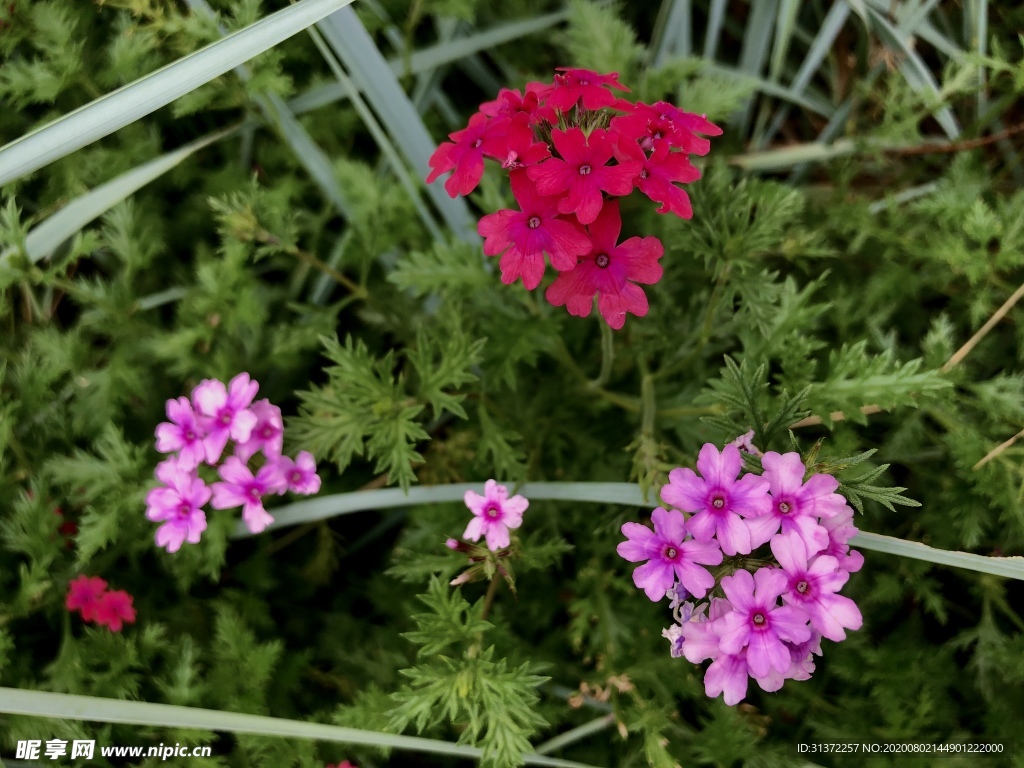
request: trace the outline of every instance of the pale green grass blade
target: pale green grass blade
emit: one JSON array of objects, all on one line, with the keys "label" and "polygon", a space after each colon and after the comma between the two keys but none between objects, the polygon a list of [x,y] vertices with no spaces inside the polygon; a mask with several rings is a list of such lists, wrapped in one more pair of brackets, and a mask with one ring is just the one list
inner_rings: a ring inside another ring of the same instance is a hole
[{"label": "pale green grass blade", "polygon": [[[985,57],[987,53],[987,42],[988,28],[987,24],[988,8],[988,0],[970,0],[964,10],[964,17],[972,20],[972,36],[965,41],[968,46],[974,49],[980,57]],[[985,71],[982,67],[979,71],[978,79],[977,110],[978,119],[983,114],[987,98],[986,89],[986,76]]]},{"label": "pale green grass blade", "polygon": [[797,92],[757,76],[752,76],[736,69],[711,62],[707,62],[703,66],[704,71],[727,76],[752,84],[757,90],[765,94],[797,105],[807,110],[829,118],[834,112],[835,108],[826,97],[808,89],[803,92]]},{"label": "pale green grass blade", "polygon": [[705,37],[703,58],[710,61],[715,59],[722,32],[727,0],[711,0],[709,8],[708,22]]},{"label": "pale green grass blade", "polygon": [[762,172],[790,169],[803,163],[822,162],[853,154],[856,150],[855,142],[848,140],[840,140],[830,144],[814,142],[743,154],[729,158],[729,163],[749,172],[756,171]]},{"label": "pale green grass blade", "polygon": [[408,194],[420,219],[435,240],[443,239],[443,234],[421,198],[415,184],[384,129],[364,102],[350,78],[343,70],[325,41],[317,29],[313,27],[308,30],[316,45],[337,79],[349,91],[349,97],[363,122],[370,132],[382,153]]},{"label": "pale green grass blade", "polygon": [[615,724],[617,718],[613,712],[598,718],[559,735],[540,745],[536,749],[536,754],[548,754],[576,743],[606,729]]},{"label": "pale green grass blade", "polygon": [[[806,89],[813,77],[832,48],[839,33],[845,25],[850,11],[848,6],[844,0],[835,0],[813,41],[808,52],[790,86],[792,92],[801,93]],[[763,137],[757,146],[761,148],[769,143],[781,127],[788,115],[790,107],[784,104],[780,106]]]},{"label": "pale green grass blade", "polygon": [[[0,713],[95,722],[118,723],[169,728],[179,728],[304,739],[335,743],[389,748],[478,759],[483,755],[480,749],[439,740],[383,733],[339,726],[208,709],[10,688],[0,688]],[[523,758],[525,764],[555,768],[594,768],[580,763],[527,753]]]},{"label": "pale green grass blade", "polygon": [[653,66],[658,67],[664,64],[669,58],[674,56],[687,57],[691,55],[692,47],[692,5],[690,0],[669,0],[668,10],[664,26],[654,48]]},{"label": "pale green grass blade", "polygon": [[[898,67],[912,89],[936,97],[940,95],[938,85],[927,66],[909,43],[913,28],[905,32],[903,27],[894,28],[884,16],[869,5],[868,14],[872,24],[885,45],[889,47],[901,56]],[[955,117],[948,105],[943,105],[933,114],[951,140],[956,140],[960,135],[960,130]]]},{"label": "pale green grass blade", "polygon": [[794,32],[796,28],[796,20],[800,7],[800,0],[781,0],[779,11],[776,17],[775,43],[772,50],[771,60],[769,66],[769,77],[776,82],[780,81]]},{"label": "pale green grass blade", "polygon": [[[414,52],[410,59],[410,73],[420,74],[457,61],[471,55],[549,28],[565,20],[569,14],[563,11],[521,21],[508,23],[447,43],[440,43]],[[297,115],[347,98],[348,94],[340,84],[330,83],[314,87],[290,101],[289,106]],[[397,77],[404,73],[404,64],[400,57],[387,60],[388,67]]]},{"label": "pale green grass blade", "polygon": [[[175,151],[162,155],[103,184],[78,197],[31,230],[26,236],[25,247],[27,257],[34,263],[49,256],[61,245],[87,225],[117,204],[173,168],[199,150],[238,131],[238,126],[211,134]],[[9,247],[0,257],[0,265],[9,260],[15,249]]]},{"label": "pale green grass blade", "polygon": [[[740,71],[749,77],[761,78],[772,40],[775,19],[779,9],[779,0],[758,0],[751,3],[750,14],[746,22],[738,67]],[[748,133],[753,112],[753,98],[751,97],[730,123],[738,127],[744,136]]]},{"label": "pale green grass blade", "polygon": [[188,293],[188,289],[184,287],[173,287],[165,290],[139,299],[136,303],[139,310],[150,310],[179,300],[185,297]]},{"label": "pale green grass blade", "polygon": [[[412,487],[407,493],[397,488],[354,492],[316,498],[269,510],[276,520],[267,529],[277,529],[287,526],[327,519],[347,513],[435,503],[461,502],[467,489],[483,494],[484,483]],[[851,541],[852,545],[863,549],[898,555],[985,573],[1024,580],[1024,557],[992,557],[932,548],[925,545],[877,534],[861,532]],[[512,490],[532,500],[558,500],[588,503],[611,504],[651,508],[657,505],[658,501],[645,501],[639,485],[617,482],[540,482],[524,484]],[[240,521],[231,538],[238,539],[253,536]]]},{"label": "pale green grass blade", "polygon": [[[340,213],[349,216],[351,208],[333,172],[330,159],[316,143],[291,111],[283,99],[275,94],[256,97],[255,101],[268,121],[275,126],[289,147],[320,189],[322,193]],[[185,0],[190,8],[211,18],[216,18],[214,11],[205,0]],[[251,70],[243,64],[233,69],[244,83],[252,79]],[[218,23],[219,32],[226,36],[227,30]]]},{"label": "pale green grass blade", "polygon": [[90,103],[30,133],[0,149],[0,186],[34,171],[83,147],[151,113],[272,47],[349,4],[353,0],[302,0],[296,4],[275,13],[256,23]]},{"label": "pale green grass blade", "polygon": [[[357,86],[361,89],[418,178],[424,179],[429,173],[428,160],[438,145],[430,135],[414,107],[353,9],[345,7],[319,23],[318,28]],[[446,223],[460,239],[469,242],[480,242],[475,223],[464,198],[450,198],[441,183],[426,186],[427,191]]]}]

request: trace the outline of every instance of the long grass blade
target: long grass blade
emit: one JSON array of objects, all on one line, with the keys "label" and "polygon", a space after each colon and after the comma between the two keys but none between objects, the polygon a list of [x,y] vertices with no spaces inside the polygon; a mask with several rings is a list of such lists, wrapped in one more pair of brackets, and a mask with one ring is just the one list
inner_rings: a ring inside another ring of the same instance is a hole
[{"label": "long grass blade", "polygon": [[[413,487],[407,492],[396,488],[345,493],[298,502],[270,511],[276,518],[267,530],[326,519],[355,512],[428,504],[462,501],[467,490],[483,493],[484,483]],[[926,545],[872,533],[860,532],[851,542],[852,546],[1017,579],[1024,580],[1024,557],[990,557],[968,553],[935,549]],[[618,504],[637,507],[655,507],[658,501],[645,501],[639,486],[631,483],[569,482],[525,483],[514,491],[534,500],[556,500],[605,504]],[[231,537],[237,539],[253,536],[241,521]]]},{"label": "long grass blade", "polygon": [[[746,22],[738,68],[746,76],[759,78],[764,67],[772,39],[775,19],[779,8],[779,0],[758,0],[751,3],[750,14]],[[748,133],[753,111],[754,98],[749,98],[745,106],[731,122],[739,127],[744,136]]]},{"label": "long grass blade", "polygon": [[[790,91],[800,94],[804,91],[828,54],[849,16],[850,10],[845,0],[835,0],[814,38],[810,48],[790,86]],[[768,144],[778,131],[788,116],[790,105],[784,103],[779,108],[762,138],[756,146],[760,148]]]},{"label": "long grass blade", "polygon": [[727,0],[711,0],[705,37],[703,55],[704,59],[710,61],[715,60],[723,26]]},{"label": "long grass blade", "polygon": [[[284,100],[275,94],[267,94],[253,99],[268,121],[275,126],[299,161],[306,169],[323,194],[342,215],[348,216],[351,209],[342,189],[333,173],[330,159],[316,143],[294,115]],[[190,8],[214,19],[215,13],[205,0],[185,0]],[[251,69],[244,65],[239,65],[233,69],[244,83],[252,79]],[[223,35],[228,34],[224,27],[218,23],[219,32]]]},{"label": "long grass blade", "polygon": [[692,47],[692,5],[690,0],[669,0],[670,4],[662,33],[655,45],[653,61],[653,67],[662,66],[670,57],[675,56],[687,57],[691,55]]},{"label": "long grass blade", "polygon": [[[482,749],[439,740],[383,733],[346,727],[216,710],[40,691],[0,688],[0,713],[63,719],[224,732],[295,738],[345,744],[382,747],[476,759],[482,757]],[[527,753],[523,758],[525,764],[555,768],[594,768],[585,764]]]},{"label": "long grass blade", "polygon": [[[162,155],[107,182],[78,197],[31,230],[26,236],[25,245],[26,256],[33,263],[50,256],[55,250],[80,230],[114,206],[176,166],[196,152],[238,131],[238,126],[211,134],[175,151]],[[6,263],[14,253],[15,248],[9,248],[0,255],[0,264]]]},{"label": "long grass blade", "polygon": [[83,147],[153,112],[301,31],[332,13],[350,4],[353,0],[303,0],[256,23],[98,99],[24,136],[0,149],[0,186],[34,171]]},{"label": "long grass blade", "polygon": [[[425,178],[429,172],[428,160],[436,146],[419,115],[353,9],[345,8],[319,22],[318,28],[353,80],[366,95],[368,101],[419,178]],[[447,224],[459,238],[467,242],[479,242],[475,224],[465,199],[449,197],[440,183],[427,186],[428,193]]]}]

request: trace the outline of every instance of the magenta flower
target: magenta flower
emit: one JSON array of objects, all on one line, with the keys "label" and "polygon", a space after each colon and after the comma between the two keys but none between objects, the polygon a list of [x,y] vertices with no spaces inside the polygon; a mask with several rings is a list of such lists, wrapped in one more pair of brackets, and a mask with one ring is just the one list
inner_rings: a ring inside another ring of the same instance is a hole
[{"label": "magenta flower", "polygon": [[249,461],[252,456],[261,451],[269,459],[275,459],[281,456],[283,444],[283,421],[280,408],[270,403],[268,399],[263,399],[253,403],[250,410],[256,417],[256,422],[247,441],[237,445],[234,452],[243,462]]},{"label": "magenta flower", "polygon": [[604,201],[602,191],[614,196],[628,195],[633,190],[633,180],[640,171],[640,163],[630,161],[614,166],[607,165],[613,154],[613,144],[606,131],[597,128],[587,137],[580,128],[552,131],[552,140],[561,157],[549,159],[528,169],[529,178],[536,182],[538,194],[545,195],[561,195],[557,208],[562,214],[575,213],[581,224],[592,224],[601,212]]},{"label": "magenta flower", "polygon": [[669,511],[659,507],[652,512],[654,531],[641,524],[630,522],[623,524],[621,531],[628,539],[617,546],[617,553],[629,562],[649,561],[633,570],[633,580],[637,587],[644,590],[651,601],[661,600],[674,585],[677,578],[695,598],[702,599],[715,584],[715,578],[702,565],[719,565],[722,561],[722,552],[716,543],[687,540],[683,513],[676,511]]},{"label": "magenta flower", "polygon": [[770,485],[771,501],[767,509],[754,518],[748,518],[752,546],[757,547],[767,542],[781,529],[784,534],[795,530],[806,545],[808,558],[828,547],[828,532],[819,522],[819,518],[832,517],[846,507],[845,499],[834,492],[840,484],[832,475],[815,474],[804,483],[805,468],[797,452],[781,455],[770,450],[762,456],[763,477]]},{"label": "magenta flower", "polygon": [[788,589],[782,596],[784,602],[797,606],[809,616],[812,626],[823,636],[834,641],[841,641],[846,639],[845,629],[858,630],[862,625],[862,616],[854,601],[847,597],[837,594],[849,578],[849,574],[839,568],[836,558],[826,555],[817,555],[808,563],[804,543],[794,530],[786,534],[774,536],[770,543],[771,549],[782,568],[788,581]]},{"label": "magenta flower", "polygon": [[588,70],[575,68],[559,67],[558,70],[564,73],[554,76],[555,84],[547,99],[547,104],[566,113],[582,99],[582,107],[588,110],[596,110],[612,106],[617,99],[608,88],[614,88],[626,92],[630,90],[618,82],[618,73],[602,74]]},{"label": "magenta flower", "polygon": [[111,590],[101,597],[97,611],[96,623],[107,626],[112,632],[120,632],[124,622],[133,623],[136,618],[136,611],[133,605],[133,597],[123,590]]},{"label": "magenta flower", "polygon": [[301,451],[294,461],[288,456],[280,456],[276,463],[277,481],[280,494],[289,491],[305,495],[311,495],[319,492],[321,480],[317,473],[315,459],[309,451]]},{"label": "magenta flower", "polygon": [[432,170],[426,180],[430,184],[444,172],[455,170],[445,183],[445,189],[451,197],[470,194],[478,185],[484,170],[484,155],[501,160],[506,156],[505,142],[508,119],[503,116],[492,119],[481,113],[472,115],[467,128],[450,134],[451,142],[442,143],[429,158],[428,163]]},{"label": "magenta flower", "polygon": [[528,123],[528,116],[523,112],[521,117],[517,116],[509,123],[506,144],[506,155],[502,163],[502,167],[511,171],[534,165],[550,157],[550,150],[547,143],[536,141],[533,130]]},{"label": "magenta flower", "polygon": [[704,680],[706,695],[713,699],[722,694],[725,703],[730,706],[737,704],[745,698],[748,684],[748,657],[742,653],[720,654],[709,667],[705,674]]},{"label": "magenta flower", "polygon": [[464,493],[464,502],[474,516],[465,530],[463,537],[474,542],[484,536],[489,549],[494,552],[510,545],[509,529],[520,528],[523,513],[528,507],[529,501],[519,494],[509,498],[507,488],[492,479],[485,482],[485,495],[481,496],[470,489]]},{"label": "magenta flower", "polygon": [[759,568],[753,577],[744,569],[722,579],[721,585],[733,609],[717,623],[715,629],[721,638],[720,647],[723,654],[739,654],[745,647],[747,664],[753,677],[764,677],[771,668],[783,673],[788,670],[792,661],[789,650],[782,641],[800,643],[810,639],[811,630],[807,623],[807,615],[800,609],[793,606],[776,607],[778,599],[787,587],[786,577],[779,569]]},{"label": "magenta flower", "polygon": [[663,270],[658,261],[664,254],[664,248],[656,237],[633,237],[617,245],[617,241],[622,227],[618,201],[608,201],[589,228],[592,245],[591,250],[572,270],[560,273],[544,294],[553,306],[565,306],[571,315],[585,317],[589,315],[593,304],[593,296],[597,294],[599,312],[612,329],[622,329],[627,312],[637,316],[646,316],[649,307],[646,295],[637,283],[652,284],[660,280]]},{"label": "magenta flower", "polygon": [[640,102],[635,104],[620,99],[615,103],[616,108],[624,110],[627,114],[613,118],[609,128],[623,136],[640,142],[643,149],[649,151],[661,145],[678,148],[685,154],[706,155],[710,149],[710,141],[695,134],[700,133],[713,136],[722,135],[722,129],[708,121],[704,116],[686,112],[662,100],[651,105]]},{"label": "magenta flower", "polygon": [[182,465],[185,470],[193,469],[206,459],[206,451],[204,441],[205,429],[200,426],[199,421],[188,398],[180,397],[176,399],[169,399],[166,404],[166,412],[170,423],[162,423],[157,426],[155,434],[157,439],[156,446],[157,451],[164,453],[179,451]]},{"label": "magenta flower", "polygon": [[850,573],[859,571],[864,563],[864,558],[860,552],[850,550],[849,541],[858,533],[858,529],[853,523],[854,512],[851,507],[847,506],[833,516],[822,520],[821,524],[828,532],[829,544],[820,554],[835,557],[841,569]]},{"label": "magenta flower", "polygon": [[157,466],[157,477],[167,485],[152,489],[146,496],[146,517],[155,522],[164,522],[155,532],[155,541],[158,547],[166,547],[168,552],[176,552],[186,540],[191,543],[198,543],[207,526],[206,516],[202,508],[210,499],[212,491],[194,471],[185,469],[183,464],[171,458]]},{"label": "magenta flower", "polygon": [[727,445],[720,453],[714,444],[707,443],[701,449],[697,462],[700,478],[690,468],[676,468],[669,473],[669,485],[662,486],[661,496],[665,502],[686,512],[696,513],[686,521],[688,529],[698,541],[709,541],[716,536],[725,555],[748,554],[752,551],[751,534],[743,518],[767,513],[772,500],[767,496],[768,481],[751,473],[736,479],[743,465],[739,450],[735,445]]},{"label": "magenta flower", "polygon": [[258,383],[250,380],[248,373],[240,373],[232,379],[227,387],[219,380],[204,380],[193,391],[192,400],[199,412],[204,416],[206,461],[214,465],[220,457],[229,438],[241,444],[247,442],[258,419],[249,408],[258,389]]},{"label": "magenta flower", "polygon": [[708,604],[702,604],[692,612],[690,620],[682,624],[682,633],[681,653],[689,661],[696,664],[708,659],[717,659],[721,654],[720,639],[715,630],[719,620],[733,609],[725,598],[713,598],[705,616],[704,611]]},{"label": "magenta flower", "polygon": [[679,182],[686,183],[698,180],[701,175],[700,171],[691,164],[685,153],[672,151],[666,143],[657,145],[649,158],[638,144],[628,139],[619,142],[616,157],[621,161],[635,161],[641,163],[641,167],[634,181],[637,188],[650,199],[661,204],[656,212],[662,214],[671,212],[684,219],[692,218],[692,207],[687,193],[675,184]]},{"label": "magenta flower", "polygon": [[505,252],[499,263],[503,283],[510,284],[521,277],[526,288],[532,291],[541,281],[545,270],[544,254],[548,254],[555,269],[561,271],[569,270],[576,266],[577,258],[590,250],[591,242],[584,230],[577,222],[561,217],[558,212],[558,198],[540,196],[524,172],[518,171],[511,174],[512,191],[521,210],[504,209],[482,217],[478,226],[478,233],[485,237],[484,252],[491,257]]},{"label": "magenta flower", "polygon": [[78,610],[83,620],[90,622],[96,621],[102,597],[107,587],[107,582],[101,578],[81,575],[69,583],[69,589],[65,602],[66,608],[70,611]]},{"label": "magenta flower", "polygon": [[254,477],[249,468],[236,457],[232,456],[227,459],[219,469],[219,474],[223,481],[215,483],[212,488],[213,499],[212,504],[215,509],[226,509],[243,506],[242,518],[252,533],[261,533],[274,519],[264,508],[262,498],[265,494],[278,492],[281,486],[276,463],[265,464]]}]

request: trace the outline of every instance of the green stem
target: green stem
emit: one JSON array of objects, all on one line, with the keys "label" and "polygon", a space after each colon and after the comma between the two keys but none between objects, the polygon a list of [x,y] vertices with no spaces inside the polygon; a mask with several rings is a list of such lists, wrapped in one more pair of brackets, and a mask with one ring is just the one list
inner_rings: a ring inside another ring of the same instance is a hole
[{"label": "green stem", "polygon": [[481,620],[487,620],[496,596],[500,576],[497,570],[493,575],[486,594],[483,609],[481,615]]},{"label": "green stem", "polygon": [[610,326],[602,320],[599,320],[601,331],[601,342],[602,362],[598,378],[587,383],[591,389],[602,389],[607,383],[611,374],[614,357],[614,345],[613,334]]},{"label": "green stem", "polygon": [[657,406],[654,379],[647,367],[645,362],[641,361],[641,366],[643,373],[641,388],[641,398],[642,412],[641,431],[645,436],[652,437],[655,431],[655,419],[657,412]]}]

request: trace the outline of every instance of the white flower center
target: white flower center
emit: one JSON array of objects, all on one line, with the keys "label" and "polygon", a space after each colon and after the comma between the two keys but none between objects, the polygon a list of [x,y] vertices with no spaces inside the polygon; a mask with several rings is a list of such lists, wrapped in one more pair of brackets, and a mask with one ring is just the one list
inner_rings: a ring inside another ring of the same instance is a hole
[{"label": "white flower center", "polygon": [[527,224],[530,229],[535,229],[539,227],[541,223],[540,217],[536,216],[531,216],[528,220]]},{"label": "white flower center", "polygon": [[596,256],[595,261],[596,265],[600,268],[605,268],[610,264],[610,259],[607,254],[601,253]]}]

